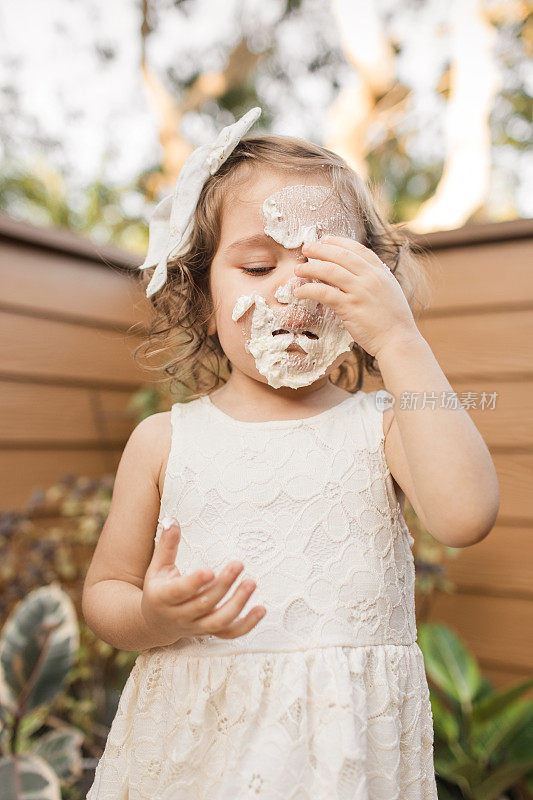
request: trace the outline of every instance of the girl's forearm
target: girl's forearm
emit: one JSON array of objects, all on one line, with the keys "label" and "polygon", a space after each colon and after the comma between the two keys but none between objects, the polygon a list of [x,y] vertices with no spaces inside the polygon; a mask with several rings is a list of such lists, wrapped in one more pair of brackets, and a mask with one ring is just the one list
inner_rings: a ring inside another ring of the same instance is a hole
[{"label": "girl's forearm", "polygon": [[[440,367],[428,343],[420,333],[400,337],[379,351],[378,362],[385,386],[395,399],[394,412],[417,498],[430,532],[442,542],[455,546],[473,543],[486,535],[494,523],[499,507],[499,489],[497,476],[488,448],[465,408],[459,402],[456,408],[440,407],[440,392],[453,393],[454,391]],[[402,393],[418,393],[416,405],[402,407]],[[431,403],[421,404],[425,392],[427,397],[433,393],[436,399],[433,407]]]},{"label": "girl's forearm", "polygon": [[88,625],[99,638],[118,649],[129,651],[140,651],[168,644],[162,641],[162,637],[148,625],[141,610],[142,589],[123,580],[101,580],[84,590],[82,601],[82,611]]}]

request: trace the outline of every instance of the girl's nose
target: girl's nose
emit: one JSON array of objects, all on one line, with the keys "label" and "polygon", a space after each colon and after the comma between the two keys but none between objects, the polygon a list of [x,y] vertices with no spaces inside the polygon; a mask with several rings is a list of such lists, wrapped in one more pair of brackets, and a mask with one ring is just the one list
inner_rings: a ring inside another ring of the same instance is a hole
[{"label": "girl's nose", "polygon": [[294,275],[289,279],[289,282],[292,288],[295,288],[308,282],[310,282],[309,279],[302,277]]}]

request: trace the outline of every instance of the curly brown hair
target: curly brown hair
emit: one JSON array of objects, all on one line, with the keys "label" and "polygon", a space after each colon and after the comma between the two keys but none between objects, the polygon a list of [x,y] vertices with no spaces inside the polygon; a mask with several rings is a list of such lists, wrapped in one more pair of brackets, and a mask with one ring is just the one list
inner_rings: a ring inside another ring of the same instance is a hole
[{"label": "curly brown hair", "polygon": [[[250,175],[256,167],[266,167],[275,171],[286,171],[307,175],[325,174],[346,211],[361,223],[364,231],[362,243],[376,253],[390,268],[400,284],[415,317],[429,306],[430,284],[426,271],[417,255],[424,249],[414,242],[404,223],[393,225],[386,222],[377,210],[377,201],[358,174],[338,155],[324,147],[295,137],[256,134],[243,137],[223,164],[204,184],[194,214],[192,231],[187,251],[169,261],[166,284],[150,298],[155,313],[147,330],[148,338],[134,350],[134,360],[142,350],[147,358],[164,354],[165,362],[154,367],[142,366],[166,374],[161,380],[166,382],[170,375],[170,392],[176,383],[181,400],[191,400],[214,390],[230,376],[231,365],[220,344],[217,334],[208,335],[207,331],[213,308],[209,287],[209,269],[219,245],[223,204]],[[381,375],[376,359],[354,342],[344,362],[329,375],[332,382],[351,393],[361,389],[365,370],[369,375]],[[140,281],[145,291],[153,272],[153,267],[142,271]]]}]

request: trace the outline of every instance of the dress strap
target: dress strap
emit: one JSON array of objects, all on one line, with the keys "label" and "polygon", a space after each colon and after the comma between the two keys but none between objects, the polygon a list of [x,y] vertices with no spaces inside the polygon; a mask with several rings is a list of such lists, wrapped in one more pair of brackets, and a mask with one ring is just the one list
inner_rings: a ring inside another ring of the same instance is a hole
[{"label": "dress strap", "polygon": [[394,401],[393,395],[384,389],[378,389],[371,392],[364,393],[360,402],[360,407],[362,411],[368,438],[368,445],[370,450],[374,452],[384,441],[385,437],[383,429],[383,413]]}]

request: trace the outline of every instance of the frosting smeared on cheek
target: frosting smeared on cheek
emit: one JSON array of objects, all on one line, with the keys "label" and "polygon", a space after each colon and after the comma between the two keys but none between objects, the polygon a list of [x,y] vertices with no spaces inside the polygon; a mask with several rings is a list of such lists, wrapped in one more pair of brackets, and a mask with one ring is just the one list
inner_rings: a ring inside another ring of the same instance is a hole
[{"label": "frosting smeared on cheek", "polygon": [[[342,321],[331,308],[308,298],[296,298],[292,288],[307,280],[294,277],[276,290],[275,297],[283,308],[275,310],[269,307],[264,297],[256,292],[238,297],[231,318],[236,322],[254,305],[250,334],[244,348],[253,355],[257,369],[274,389],[283,386],[298,388],[313,383],[344,352],[349,351],[354,340],[343,325]],[[267,198],[262,207],[265,233],[288,249],[299,247],[306,241],[318,241],[326,232],[357,239],[357,233],[339,201],[328,186],[295,185],[286,187]]]}]

